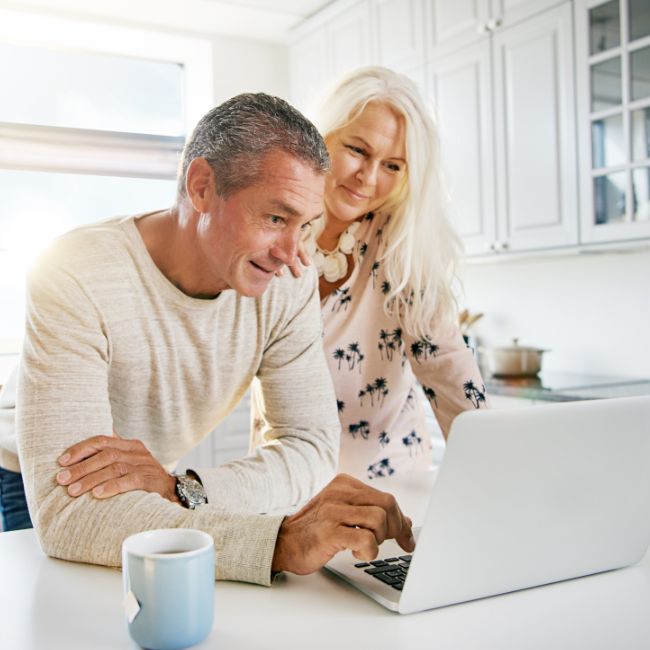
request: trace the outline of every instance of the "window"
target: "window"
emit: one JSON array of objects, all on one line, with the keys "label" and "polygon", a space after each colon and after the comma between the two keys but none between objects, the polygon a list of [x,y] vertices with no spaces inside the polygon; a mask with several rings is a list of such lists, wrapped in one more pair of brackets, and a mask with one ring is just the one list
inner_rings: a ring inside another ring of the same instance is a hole
[{"label": "window", "polygon": [[0,352],[17,351],[22,337],[24,306],[24,273],[37,254],[54,237],[74,227],[105,218],[167,207],[174,200],[176,170],[185,138],[200,116],[212,106],[212,55],[209,41],[11,11],[0,10],[0,79],[3,85],[3,100],[0,104],[0,311]]}]

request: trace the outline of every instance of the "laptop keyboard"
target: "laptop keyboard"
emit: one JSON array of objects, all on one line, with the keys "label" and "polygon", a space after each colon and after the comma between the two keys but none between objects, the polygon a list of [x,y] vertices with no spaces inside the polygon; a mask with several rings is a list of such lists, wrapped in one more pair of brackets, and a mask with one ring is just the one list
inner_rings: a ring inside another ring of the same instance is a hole
[{"label": "laptop keyboard", "polygon": [[404,581],[405,581],[412,557],[410,554],[398,557],[391,557],[380,560],[376,560],[369,562],[358,562],[354,566],[399,591],[403,590]]}]

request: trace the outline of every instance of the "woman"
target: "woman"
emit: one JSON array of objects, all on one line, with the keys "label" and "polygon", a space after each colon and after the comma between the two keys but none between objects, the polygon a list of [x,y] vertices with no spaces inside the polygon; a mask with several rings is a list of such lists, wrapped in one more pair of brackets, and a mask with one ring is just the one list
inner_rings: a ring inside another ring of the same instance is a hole
[{"label": "woman", "polygon": [[485,389],[477,365],[458,330],[456,306],[453,291],[459,243],[446,217],[445,196],[441,185],[437,129],[414,84],[407,78],[382,67],[356,70],[335,88],[323,106],[320,126],[331,157],[331,171],[326,182],[324,218],[305,243],[318,270],[324,328],[324,346],[334,383],[342,427],[339,470],[367,480],[381,476],[402,477],[410,470],[430,466],[430,456],[420,390],[424,391],[445,437],[455,416],[461,411],[486,406]]}]

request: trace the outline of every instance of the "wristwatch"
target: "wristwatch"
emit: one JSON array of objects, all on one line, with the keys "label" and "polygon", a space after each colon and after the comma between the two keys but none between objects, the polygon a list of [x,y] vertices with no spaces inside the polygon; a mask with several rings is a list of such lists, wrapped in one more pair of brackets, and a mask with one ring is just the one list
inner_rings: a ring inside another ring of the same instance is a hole
[{"label": "wristwatch", "polygon": [[189,509],[195,509],[196,507],[207,503],[207,498],[205,490],[202,484],[197,480],[185,474],[181,475],[176,475],[176,492],[183,506]]}]

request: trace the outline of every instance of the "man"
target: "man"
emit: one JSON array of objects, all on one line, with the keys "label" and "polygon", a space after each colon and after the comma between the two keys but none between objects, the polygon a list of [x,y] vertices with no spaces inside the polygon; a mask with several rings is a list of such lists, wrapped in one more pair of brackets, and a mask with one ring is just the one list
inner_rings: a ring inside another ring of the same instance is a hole
[{"label": "man", "polygon": [[[118,566],[122,539],[136,531],[165,527],[193,527],[207,531],[216,539],[216,577],[269,584],[274,571],[308,573],[319,568],[337,551],[350,547],[358,558],[372,558],[385,537],[395,537],[407,551],[414,547],[410,524],[391,497],[347,477],[337,477],[294,516],[263,514],[288,508],[312,497],[332,477],[337,456],[339,427],[333,391],[322,351],[318,291],[314,272],[296,279],[281,269],[294,263],[301,231],[322,212],[324,176],[329,162],[324,144],[314,127],[284,101],[261,94],[237,96],[212,110],[199,122],[184,151],[176,204],[170,209],[82,228],[59,239],[41,260],[28,281],[26,338],[20,368],[16,419],[20,458],[30,510],[44,551],[59,558]],[[253,379],[260,381],[266,425],[263,444],[252,456],[218,468],[197,469],[193,477],[175,477],[166,470],[204,437],[235,406]]]}]

